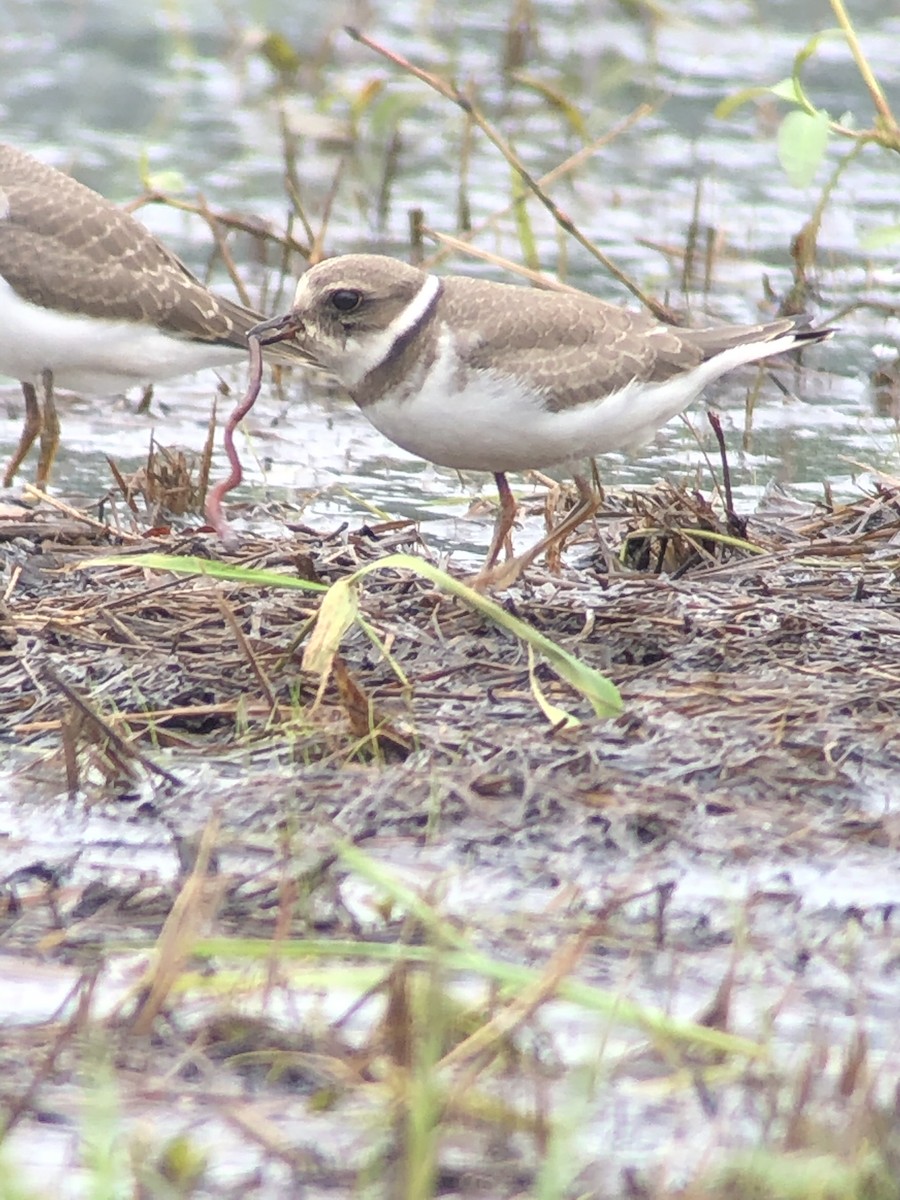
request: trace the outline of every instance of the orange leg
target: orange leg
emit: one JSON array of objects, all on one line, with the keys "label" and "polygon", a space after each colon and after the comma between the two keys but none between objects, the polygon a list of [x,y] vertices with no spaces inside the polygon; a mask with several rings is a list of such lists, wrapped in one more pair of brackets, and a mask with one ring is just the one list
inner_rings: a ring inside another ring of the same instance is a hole
[{"label": "orange leg", "polygon": [[7,467],[3,477],[3,487],[10,487],[19,468],[42,430],[43,420],[41,409],[34,386],[29,382],[21,382],[25,405],[25,415],[22,431],[18,445]]},{"label": "orange leg", "polygon": [[498,567],[491,564],[485,567],[478,577],[475,586],[481,588],[488,587],[503,588],[511,586],[531,564],[552,545],[563,540],[581,524],[596,512],[601,502],[600,496],[582,476],[574,475],[579,494],[579,505],[533,547],[518,557]]},{"label": "orange leg", "polygon": [[501,548],[505,547],[507,558],[512,556],[510,533],[514,523],[517,510],[517,505],[504,473],[494,473],[500,501],[500,509],[496,520],[491,543],[483,571],[489,571],[497,561]]},{"label": "orange leg", "polygon": [[60,441],[60,424],[55,402],[52,371],[45,369],[41,376],[44,394],[43,418],[40,439],[40,449],[35,481],[39,490],[45,490],[48,483]]},{"label": "orange leg", "polygon": [[41,375],[43,394],[43,406],[38,399],[37,391],[31,382],[21,382],[25,405],[25,417],[19,443],[4,473],[2,486],[10,487],[19,468],[36,440],[40,437],[40,450],[35,480],[37,488],[44,490],[48,482],[60,439],[60,425],[54,397],[52,372],[46,368]]}]

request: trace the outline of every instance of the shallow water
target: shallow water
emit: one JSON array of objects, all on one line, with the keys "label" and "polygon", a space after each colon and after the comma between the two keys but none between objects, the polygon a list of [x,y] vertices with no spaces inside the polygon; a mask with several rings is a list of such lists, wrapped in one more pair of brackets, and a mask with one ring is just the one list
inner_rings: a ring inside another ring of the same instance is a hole
[{"label": "shallow water", "polygon": [[[716,102],[741,86],[774,82],[786,75],[805,31],[822,19],[818,4],[756,7],[719,3],[695,4],[649,30],[619,8],[573,1],[536,6],[536,40],[525,71],[573,95],[592,136],[603,132],[643,100],[669,95],[664,105],[553,191],[559,203],[642,286],[719,319],[754,320],[761,314],[763,276],[777,294],[790,284],[787,245],[813,206],[819,190],[791,188],[776,161],[771,113],[747,105],[726,123],[711,116]],[[70,5],[45,0],[7,5],[0,17],[0,37],[28,67],[0,79],[0,109],[6,135],[119,200],[139,192],[138,161],[146,153],[151,170],[180,173],[189,196],[198,190],[216,207],[240,209],[282,223],[285,215],[271,69],[251,50],[252,32],[228,29],[213,6],[189,4],[174,15],[149,5],[123,15],[102,0]],[[459,117],[453,107],[336,32],[331,55],[286,102],[296,128],[346,130],[347,103],[375,79],[389,84],[364,116],[329,227],[328,252],[381,247],[404,254],[409,208],[423,207],[428,224],[454,233]],[[890,470],[898,458],[896,423],[875,413],[867,380],[877,358],[889,354],[893,323],[859,309],[843,319],[840,337],[806,354],[807,372],[783,377],[801,399],[787,402],[771,383],[762,388],[749,445],[742,446],[745,400],[754,372],[722,381],[710,398],[724,409],[739,496],[749,504],[774,480],[818,495],[823,481],[844,490],[863,463]],[[248,495],[263,485],[280,498],[326,489],[307,511],[314,520],[355,507],[341,487],[388,512],[423,519],[437,546],[459,546],[459,525],[436,520],[435,508],[466,509],[456,474],[418,463],[383,439],[351,408],[322,404],[317,386],[296,378],[288,383],[289,408],[271,400],[253,415],[259,464],[248,463]],[[552,168],[579,145],[572,128],[531,89],[505,89],[495,67],[503,45],[506,4],[475,6],[451,25],[411,3],[376,7],[366,30],[387,44],[473,82],[489,113],[536,172]],[[108,452],[126,469],[143,461],[151,428],[162,443],[200,447],[215,377],[209,374],[159,387],[156,419],[132,417],[120,402],[88,400],[67,406],[56,483],[61,492],[95,494],[109,485]],[[896,248],[863,252],[860,238],[895,221],[895,169],[887,154],[870,150],[845,174],[825,215],[821,236],[820,319],[861,296],[897,302]],[[665,476],[712,483],[694,434],[674,420],[641,456],[605,456],[600,467],[612,487],[646,483]],[[680,259],[701,180],[700,220],[724,240],[708,295],[685,298],[679,291]],[[870,110],[841,47],[827,43],[808,69],[809,87],[833,113]],[[555,227],[534,202],[529,209],[544,264],[611,299],[630,300],[574,245],[561,260]],[[509,173],[494,151],[477,139],[471,166],[470,197],[475,225],[509,201]],[[854,18],[886,88],[898,79],[894,46],[900,19],[875,3],[854,5]],[[303,199],[314,219],[344,148],[311,135],[302,141]],[[210,242],[203,226],[159,206],[142,210],[142,217],[200,271]],[[285,14],[272,4],[253,13],[303,46],[327,33],[320,7],[307,2]],[[384,149],[400,110],[402,144],[386,210],[379,218],[373,196],[382,182]],[[0,406],[0,454],[7,455],[17,436],[20,404],[13,385]],[[479,244],[519,258],[514,229],[508,219]],[[692,417],[705,451],[712,447],[700,405]],[[489,520],[482,518],[462,545],[483,545]],[[638,243],[641,237],[674,250],[671,258]],[[467,485],[489,494],[491,482],[475,476]],[[228,375],[234,393],[243,390],[243,371]],[[453,269],[485,270],[480,264],[454,260]]]}]

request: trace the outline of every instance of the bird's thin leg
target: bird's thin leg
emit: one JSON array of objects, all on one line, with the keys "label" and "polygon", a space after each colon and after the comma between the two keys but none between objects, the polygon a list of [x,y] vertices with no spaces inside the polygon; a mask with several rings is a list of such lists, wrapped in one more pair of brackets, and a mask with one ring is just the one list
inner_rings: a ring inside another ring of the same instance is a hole
[{"label": "bird's thin leg", "polygon": [[599,494],[584,477],[576,474],[574,478],[579,495],[579,504],[555,527],[533,547],[518,557],[492,570],[487,578],[482,579],[482,585],[503,588],[511,586],[520,577],[524,570],[552,545],[564,539],[597,511],[601,503],[601,498]]},{"label": "bird's thin leg", "polygon": [[43,423],[42,414],[35,387],[32,383],[22,381],[22,388],[25,405],[25,415],[19,443],[4,473],[3,487],[11,487],[15,475],[41,431]]},{"label": "bird's thin leg", "polygon": [[45,490],[48,483],[60,440],[60,424],[55,402],[53,384],[53,372],[49,369],[43,369],[41,377],[44,394],[43,418],[40,436],[40,450],[36,473],[36,486],[41,490]]},{"label": "bird's thin leg", "polygon": [[485,565],[484,570],[489,571],[498,559],[501,548],[505,547],[507,556],[512,557],[512,547],[510,537],[510,532],[514,523],[517,510],[517,505],[504,473],[500,472],[494,474],[500,502],[500,509],[496,520],[491,543]]}]

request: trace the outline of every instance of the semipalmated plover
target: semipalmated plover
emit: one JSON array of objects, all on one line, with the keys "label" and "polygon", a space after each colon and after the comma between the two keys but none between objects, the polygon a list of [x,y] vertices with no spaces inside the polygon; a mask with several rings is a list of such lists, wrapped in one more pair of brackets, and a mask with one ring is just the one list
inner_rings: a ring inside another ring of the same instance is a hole
[{"label": "semipalmated plover", "polygon": [[249,331],[266,346],[290,338],[319,365],[337,378],[373,425],[395,443],[423,459],[457,469],[491,471],[499,489],[501,506],[486,566],[493,565],[514,521],[516,505],[504,475],[509,471],[541,468],[610,451],[634,448],[649,440],[660,426],[687,407],[706,385],[737,366],[825,339],[834,330],[809,328],[803,319],[785,318],[761,324],[688,329],[663,324],[649,315],[624,309],[586,294],[531,289],[469,277],[433,275],[387,256],[356,254],[327,259],[300,276],[291,311]]},{"label": "semipalmated plover", "polygon": [[[94,191],[13,146],[0,143],[0,373],[22,381],[27,416],[19,445],[5,473],[4,486],[8,486],[36,437],[42,435],[36,482],[45,487],[59,439],[53,385],[90,395],[115,395],[132,387],[242,360],[247,351],[247,331],[261,320],[261,315],[211,292],[136,219]],[[281,362],[301,362],[304,355],[296,345],[283,347]],[[44,394],[43,413],[38,400],[38,386]]]}]

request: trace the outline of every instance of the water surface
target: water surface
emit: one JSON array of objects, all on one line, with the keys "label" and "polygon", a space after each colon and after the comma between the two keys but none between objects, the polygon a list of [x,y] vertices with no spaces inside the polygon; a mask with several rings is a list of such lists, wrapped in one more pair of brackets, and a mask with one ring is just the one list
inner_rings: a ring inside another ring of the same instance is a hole
[{"label": "water surface", "polygon": [[[432,228],[456,233],[461,116],[453,106],[351,41],[317,3],[254,6],[254,26],[226,23],[214,5],[130,6],[127,15],[105,0],[19,2],[0,13],[2,43],[20,66],[0,79],[0,108],[7,136],[119,201],[139,193],[142,160],[169,185],[179,176],[189,197],[201,192],[213,206],[256,214],[282,227],[287,213],[272,70],[255,49],[262,29],[274,27],[297,46],[329,49],[302,67],[284,109],[300,132],[303,199],[312,220],[318,220],[340,158],[347,160],[325,243],[328,253],[377,248],[408,255],[408,212],[420,206]],[[821,5],[683,4],[659,23],[629,18],[624,7],[573,1],[535,6],[534,29],[520,73],[571,97],[584,120],[584,136],[598,136],[645,100],[658,108],[552,192],[557,202],[644,288],[703,318],[755,321],[790,284],[788,245],[814,205],[829,168],[807,190],[790,187],[775,159],[773,107],[744,107],[728,122],[713,118],[715,103],[738,88],[782,79],[809,30],[822,24]],[[756,373],[747,371],[720,383],[710,398],[724,409],[740,497],[749,504],[773,481],[819,495],[824,480],[839,491],[853,486],[861,463],[891,470],[897,459],[896,423],[875,414],[867,378],[876,362],[890,354],[896,323],[862,308],[843,319],[841,337],[806,354],[807,372],[784,380],[798,395],[787,402],[772,384],[763,387],[747,440],[743,405]],[[322,398],[319,387],[297,378],[288,384],[289,405],[267,396],[248,424],[256,432],[248,480],[285,499],[323,493],[306,511],[312,519],[355,507],[346,490],[389,512],[421,518],[438,544],[459,545],[460,528],[439,522],[448,505],[463,513],[472,491],[491,483],[422,465],[385,441],[352,409]],[[579,146],[579,132],[531,86],[509,83],[498,70],[506,43],[506,4],[453,6],[453,19],[411,3],[374,6],[364,28],[387,45],[473,85],[486,110],[536,174],[550,170]],[[152,428],[159,441],[199,448],[215,380],[210,374],[160,386],[155,418],[133,417],[124,404],[88,398],[67,408],[56,484],[62,492],[91,495],[108,485],[107,453],[129,468],[143,460]],[[864,236],[895,221],[896,167],[886,154],[870,148],[844,175],[822,221],[819,285],[821,320],[853,300],[897,300],[896,249],[862,250]],[[698,437],[710,447],[701,407],[695,405],[694,432],[674,420],[641,456],[605,456],[603,476],[612,487],[651,483],[663,476],[711,485]],[[543,265],[612,300],[633,302],[575,243],[564,244],[548,215],[533,201],[529,209]],[[810,89],[831,112],[869,117],[868,99],[842,45],[827,42],[807,70]],[[510,201],[510,174],[495,150],[475,137],[467,193],[476,227]],[[873,2],[853,6],[867,52],[888,91],[898,78],[894,46],[900,19]],[[708,293],[680,291],[681,255],[700,186],[699,218],[721,243]],[[205,270],[210,240],[202,223],[156,205],[141,216],[199,271]],[[0,454],[16,442],[20,405],[13,385],[0,412]],[[522,255],[508,218],[478,244],[516,259]],[[377,80],[383,89],[359,118],[357,141],[347,141],[351,106]],[[401,136],[391,186],[383,191],[386,148],[395,131]],[[263,278],[237,240],[251,286]],[[488,531],[481,521],[462,542],[482,545]],[[444,266],[485,273],[485,266],[456,258]],[[233,391],[242,391],[244,373],[227,375]],[[835,143],[829,163],[846,150]]]}]

